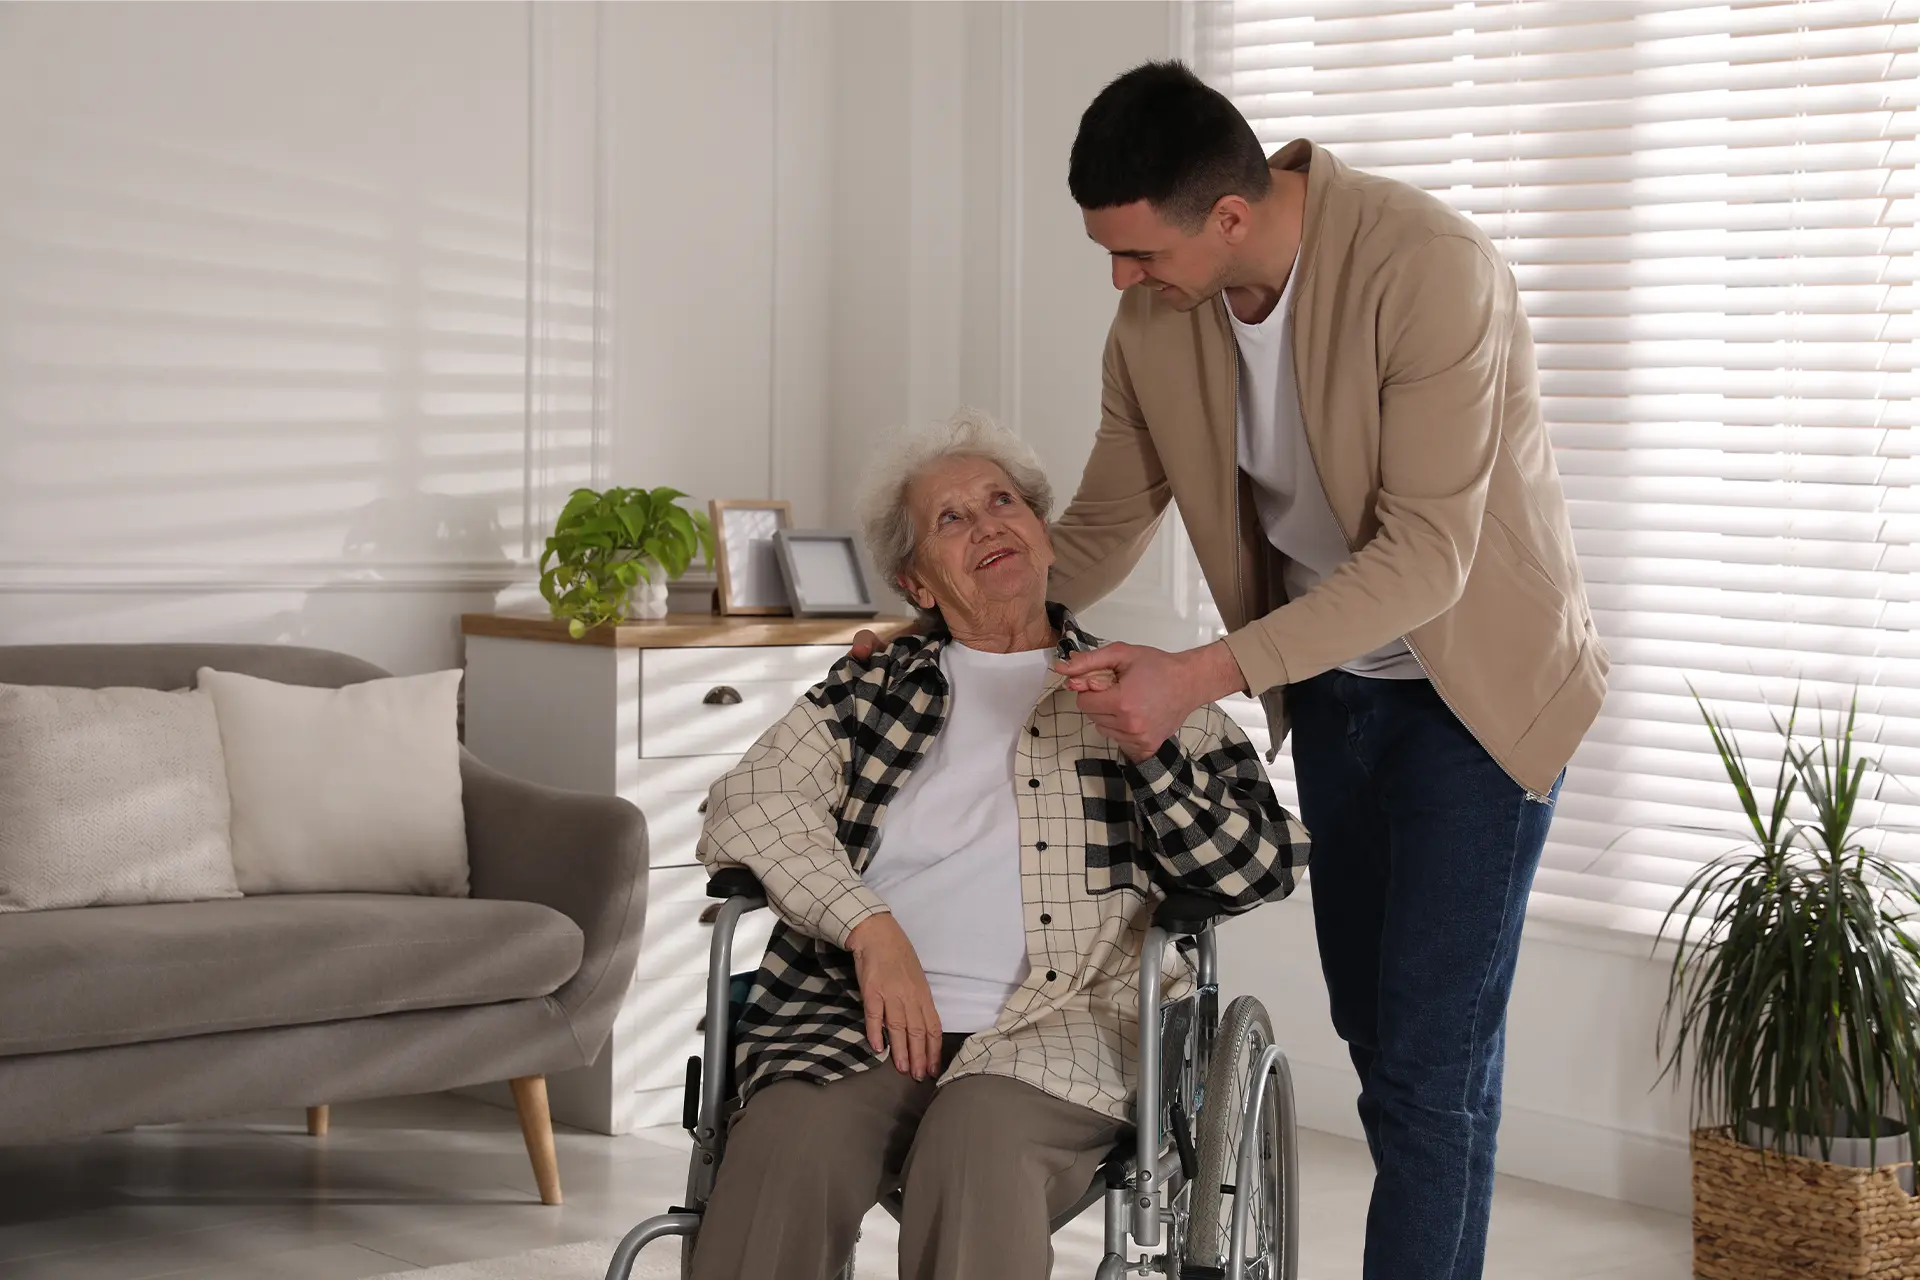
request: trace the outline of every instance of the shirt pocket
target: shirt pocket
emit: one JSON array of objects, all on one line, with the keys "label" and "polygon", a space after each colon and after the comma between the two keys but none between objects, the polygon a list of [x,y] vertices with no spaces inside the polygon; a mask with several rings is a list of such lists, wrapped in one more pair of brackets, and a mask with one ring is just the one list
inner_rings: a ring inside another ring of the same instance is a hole
[{"label": "shirt pocket", "polygon": [[1089,894],[1097,896],[1128,890],[1145,898],[1151,891],[1151,870],[1140,841],[1134,801],[1119,761],[1103,757],[1086,757],[1075,762],[1081,800],[1086,883]]}]

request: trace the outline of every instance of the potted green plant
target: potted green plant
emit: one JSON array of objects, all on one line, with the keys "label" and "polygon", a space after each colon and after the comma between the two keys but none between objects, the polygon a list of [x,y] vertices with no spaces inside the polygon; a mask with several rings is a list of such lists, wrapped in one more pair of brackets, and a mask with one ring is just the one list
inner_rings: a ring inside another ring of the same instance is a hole
[{"label": "potted green plant", "polygon": [[1912,1202],[1911,1154],[1920,1117],[1920,946],[1911,927],[1920,885],[1903,865],[1866,847],[1874,827],[1863,820],[1860,801],[1875,767],[1856,748],[1857,697],[1830,728],[1823,715],[1810,745],[1798,729],[1799,704],[1776,724],[1782,752],[1770,790],[1756,784],[1732,727],[1695,696],[1745,821],[1743,846],[1708,863],[1689,880],[1661,927],[1677,941],[1659,1037],[1666,1075],[1692,1074],[1695,1274],[1708,1280],[1762,1280],[1766,1277],[1920,1276],[1920,1209]]},{"label": "potted green plant", "polygon": [[632,613],[646,619],[666,616],[666,584],[682,575],[697,554],[713,557],[713,535],[707,515],[677,505],[685,493],[661,486],[653,489],[613,488],[600,492],[585,488],[574,490],[556,522],[540,560],[540,590],[556,618],[567,619],[571,636],[578,638],[594,627],[625,621]]}]

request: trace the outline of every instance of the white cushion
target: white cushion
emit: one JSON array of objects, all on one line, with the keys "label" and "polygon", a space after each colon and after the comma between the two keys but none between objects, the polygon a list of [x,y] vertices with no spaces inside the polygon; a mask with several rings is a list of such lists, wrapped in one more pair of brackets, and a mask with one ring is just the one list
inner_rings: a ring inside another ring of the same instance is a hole
[{"label": "white cushion", "polygon": [[203,667],[198,684],[211,693],[224,746],[232,809],[232,857],[235,876],[242,893],[366,892],[466,896],[468,876],[456,710],[460,671],[374,680],[337,689],[294,686]]},{"label": "white cushion", "polygon": [[218,726],[211,700],[205,693],[128,688],[89,689],[0,684],[0,912],[238,897],[229,847],[229,801]]}]

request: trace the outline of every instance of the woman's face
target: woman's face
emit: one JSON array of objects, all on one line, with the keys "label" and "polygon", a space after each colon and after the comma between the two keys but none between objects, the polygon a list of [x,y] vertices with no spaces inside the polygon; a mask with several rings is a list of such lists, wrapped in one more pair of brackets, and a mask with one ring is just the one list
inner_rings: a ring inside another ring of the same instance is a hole
[{"label": "woman's face", "polygon": [[983,458],[963,457],[944,461],[919,474],[908,487],[907,506],[915,541],[914,559],[901,581],[920,608],[939,607],[950,629],[965,632],[970,626],[1019,621],[1035,612],[1044,614],[1047,573],[1055,558],[1046,527],[1021,498],[1003,468]]}]

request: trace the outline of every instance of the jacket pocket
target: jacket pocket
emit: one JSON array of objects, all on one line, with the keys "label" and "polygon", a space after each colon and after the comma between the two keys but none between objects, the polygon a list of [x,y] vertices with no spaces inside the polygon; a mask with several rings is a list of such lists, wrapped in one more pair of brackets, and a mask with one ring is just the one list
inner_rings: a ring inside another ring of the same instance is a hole
[{"label": "jacket pocket", "polygon": [[1146,896],[1151,890],[1151,868],[1141,842],[1134,802],[1119,761],[1103,757],[1085,757],[1075,762],[1081,798],[1087,890],[1094,896],[1125,890]]},{"label": "jacket pocket", "polygon": [[1436,664],[1445,671],[1444,692],[1484,746],[1498,756],[1519,740],[1566,679],[1580,650],[1579,615],[1565,593],[1534,565],[1523,546],[1499,521],[1490,518],[1485,524],[1479,552],[1460,601],[1447,616],[1444,656]]}]

